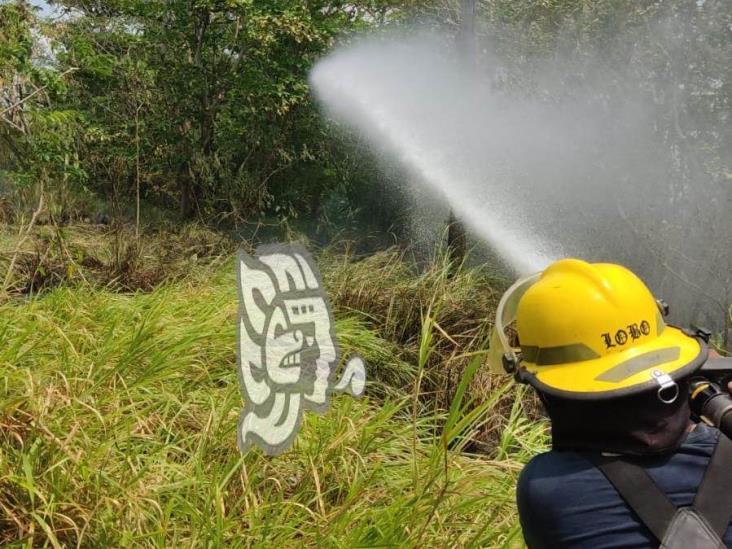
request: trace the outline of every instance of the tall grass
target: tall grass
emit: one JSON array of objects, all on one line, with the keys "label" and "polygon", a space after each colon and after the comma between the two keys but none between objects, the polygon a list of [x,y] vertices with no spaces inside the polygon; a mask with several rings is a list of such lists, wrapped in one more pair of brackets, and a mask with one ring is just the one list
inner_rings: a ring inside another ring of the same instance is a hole
[{"label": "tall grass", "polygon": [[[444,308],[421,308],[416,339],[394,320],[380,329],[376,306],[347,306],[342,291],[335,296],[339,339],[346,355],[358,350],[367,360],[370,378],[366,398],[335,397],[326,416],[307,415],[293,451],[272,459],[254,450],[242,456],[236,448],[236,424],[242,404],[235,369],[236,292],[231,264],[143,293],[123,295],[101,288],[61,286],[36,299],[0,305],[0,544],[68,546],[378,546],[513,546],[522,543],[514,506],[514,484],[522,463],[545,444],[543,424],[526,421],[520,394],[503,379],[487,391],[480,392],[481,355],[471,350],[464,357],[444,350],[446,336]],[[424,383],[434,365],[449,357],[463,364],[447,406],[428,406]],[[501,415],[500,436],[490,455],[469,454],[473,440]],[[328,271],[330,285],[342,275]],[[390,308],[406,307],[394,299]]]},{"label": "tall grass", "polygon": [[5,230],[0,230],[0,277],[4,280],[0,300],[8,297],[34,295],[59,286],[89,286],[120,291],[150,291],[162,283],[183,278],[190,272],[230,256],[237,246],[233,241],[200,225],[192,224],[178,226],[171,230],[164,228],[150,229],[138,240],[133,227],[80,224],[62,227],[51,223],[33,227],[32,232],[28,226],[13,229],[0,225]]}]

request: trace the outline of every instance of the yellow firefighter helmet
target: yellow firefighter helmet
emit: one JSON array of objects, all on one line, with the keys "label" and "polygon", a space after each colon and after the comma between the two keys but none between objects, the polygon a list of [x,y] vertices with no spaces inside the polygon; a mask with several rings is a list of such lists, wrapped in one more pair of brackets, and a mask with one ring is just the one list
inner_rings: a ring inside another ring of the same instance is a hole
[{"label": "yellow firefighter helmet", "polygon": [[[542,272],[520,280],[509,289],[499,304],[489,355],[490,366],[495,370],[501,365],[538,389],[552,395],[573,399],[608,398],[636,393],[657,387],[660,397],[665,389],[678,389],[674,381],[691,373],[700,367],[707,358],[707,348],[703,337],[666,324],[662,302],[657,301],[642,281],[628,269],[619,265],[602,263],[591,264],[577,259],[563,259],[552,264]],[[511,347],[505,329],[514,321],[521,351]]]}]

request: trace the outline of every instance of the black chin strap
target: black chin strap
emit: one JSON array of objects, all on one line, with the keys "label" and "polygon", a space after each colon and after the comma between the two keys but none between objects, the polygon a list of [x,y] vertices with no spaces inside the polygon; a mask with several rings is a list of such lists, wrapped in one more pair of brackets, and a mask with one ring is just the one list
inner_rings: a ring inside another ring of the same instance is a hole
[{"label": "black chin strap", "polygon": [[[676,513],[677,509],[669,499],[655,484],[644,468],[621,457],[590,454],[586,455],[602,472],[641,521],[660,542],[664,536]],[[708,465],[692,506],[697,513],[703,516],[719,537],[723,539],[732,517],[732,440],[721,434],[717,445]]]}]

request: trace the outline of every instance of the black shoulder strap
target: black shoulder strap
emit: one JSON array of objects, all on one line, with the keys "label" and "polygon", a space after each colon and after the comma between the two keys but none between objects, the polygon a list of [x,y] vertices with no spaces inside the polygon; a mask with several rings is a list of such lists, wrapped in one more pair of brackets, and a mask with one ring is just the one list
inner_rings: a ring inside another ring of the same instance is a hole
[{"label": "black shoulder strap", "polygon": [[693,507],[702,515],[717,534],[723,539],[732,517],[732,441],[720,432],[719,439],[694,500]]},{"label": "black shoulder strap", "polygon": [[664,493],[656,485],[645,470],[638,465],[615,457],[608,457],[595,454],[587,456],[602,472],[641,521],[653,534],[660,542],[663,538],[666,531],[676,513],[677,509]]}]

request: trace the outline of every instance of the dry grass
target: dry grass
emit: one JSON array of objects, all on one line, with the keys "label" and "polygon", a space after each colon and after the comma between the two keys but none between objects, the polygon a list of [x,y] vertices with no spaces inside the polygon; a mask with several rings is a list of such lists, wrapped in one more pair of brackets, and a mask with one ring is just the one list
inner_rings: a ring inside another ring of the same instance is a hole
[{"label": "dry grass", "polygon": [[[391,249],[358,259],[347,253],[331,253],[326,250],[321,259],[324,272],[324,280],[336,310],[345,315],[354,313],[364,320],[364,324],[385,340],[396,344],[396,354],[406,364],[415,364],[418,358],[420,339],[425,314],[430,311],[435,323],[434,346],[425,370],[425,379],[422,386],[424,401],[434,412],[448,408],[471,357],[484,351],[487,347],[496,307],[506,282],[488,266],[470,267],[451,265],[447,254],[438,252],[431,263],[418,269],[403,250]],[[473,449],[488,452],[495,448],[510,416],[513,397],[512,393],[497,401],[495,421],[487,423],[475,438]],[[471,393],[481,395],[491,395],[508,381],[507,376],[490,374],[484,367],[473,379]],[[530,418],[537,420],[542,416],[541,407],[533,393],[527,393],[525,408]]]},{"label": "dry grass", "polygon": [[[0,544],[71,546],[416,546],[519,546],[520,534],[514,507],[514,482],[523,462],[547,443],[543,425],[527,419],[525,394],[506,380],[482,376],[480,348],[496,295],[490,288],[490,277],[479,270],[465,270],[448,277],[438,264],[420,273],[405,264],[395,251],[362,260],[325,254],[320,263],[336,307],[337,331],[345,354],[359,352],[368,360],[370,381],[365,399],[336,398],[326,416],[308,415],[294,451],[269,459],[254,450],[243,456],[237,452],[235,430],[241,401],[234,364],[236,294],[232,262],[219,263],[222,251],[203,242],[192,247],[190,236],[180,235],[147,247],[153,265],[168,250],[180,259],[179,276],[156,284],[150,292],[118,293],[124,285],[98,282],[80,262],[84,279],[67,279],[24,302],[8,301],[0,306],[0,367],[4,371],[0,401]],[[64,237],[68,250],[98,236],[92,231]],[[105,266],[112,260],[103,246],[93,254]],[[208,259],[191,262],[192,252]]]},{"label": "dry grass", "polygon": [[[139,240],[135,239],[134,228],[129,226],[111,227],[100,225],[78,225],[61,227],[52,225],[35,226],[31,235],[17,251],[16,261],[11,274],[7,294],[11,296],[32,295],[60,286],[79,285],[108,288],[117,291],[150,291],[164,282],[181,279],[201,264],[219,263],[229,255],[235,247],[232,241],[198,225],[189,225],[175,231],[161,230],[150,231]],[[0,245],[0,272],[4,276],[14,256],[20,227],[3,230]]]}]

